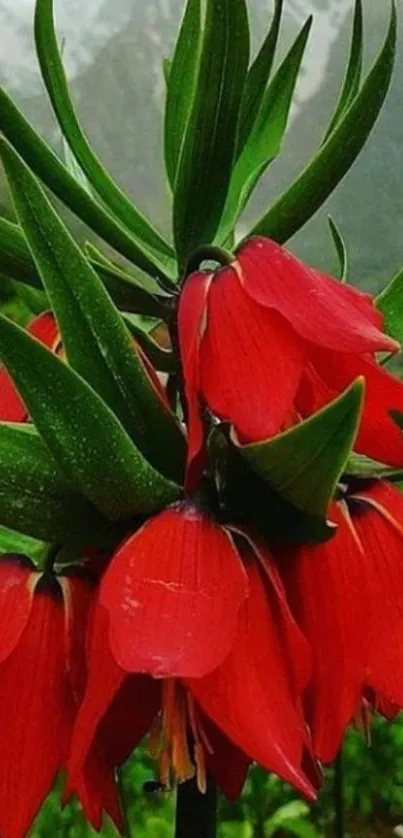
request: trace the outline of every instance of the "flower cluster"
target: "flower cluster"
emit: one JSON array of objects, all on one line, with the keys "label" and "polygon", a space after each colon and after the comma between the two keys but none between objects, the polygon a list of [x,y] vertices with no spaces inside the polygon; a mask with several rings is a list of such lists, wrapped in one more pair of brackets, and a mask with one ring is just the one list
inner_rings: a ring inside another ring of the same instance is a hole
[{"label": "flower cluster", "polygon": [[[243,445],[265,442],[297,427],[341,394],[358,376],[364,380],[365,393],[354,450],[392,467],[403,466],[402,434],[391,416],[403,411],[403,385],[379,364],[379,353],[394,353],[399,345],[382,331],[382,317],[370,297],[301,263],[288,251],[266,238],[251,238],[221,269],[195,271],[185,280],[178,302],[178,339],[183,376],[183,431],[188,439],[186,478],[179,499],[127,526],[116,546],[102,553],[88,543],[86,563],[63,566],[51,561],[40,570],[22,556],[4,556],[0,564],[0,706],[5,723],[0,744],[0,834],[6,838],[23,838],[59,771],[66,771],[65,799],[76,792],[93,827],[100,828],[103,810],[121,827],[114,773],[147,733],[163,785],[195,778],[202,793],[210,774],[228,798],[236,798],[243,786],[250,763],[256,761],[313,800],[320,785],[320,766],[336,758],[346,727],[364,712],[378,710],[389,714],[403,707],[403,497],[393,484],[373,476],[341,475],[327,509],[327,539],[308,543],[292,537],[272,540],[265,526],[231,506],[228,484],[234,479],[230,463]],[[29,415],[4,368],[0,372],[2,422],[29,423]],[[46,312],[29,325],[30,335],[63,356],[56,319]],[[144,369],[167,412],[168,400],[148,362]],[[259,495],[259,478],[250,471],[248,486]],[[132,350],[144,364],[136,342]]]}]

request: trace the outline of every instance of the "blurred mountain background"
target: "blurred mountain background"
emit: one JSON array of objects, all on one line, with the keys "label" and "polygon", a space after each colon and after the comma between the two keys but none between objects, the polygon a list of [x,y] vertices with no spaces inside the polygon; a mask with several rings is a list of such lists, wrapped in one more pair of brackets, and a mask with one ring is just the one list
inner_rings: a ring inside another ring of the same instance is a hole
[{"label": "blurred mountain background", "polygon": [[[59,35],[63,41],[66,67],[82,122],[102,160],[143,211],[163,230],[169,234],[169,197],[163,174],[162,151],[162,118],[164,95],[162,59],[171,54],[184,4],[183,0],[91,0],[56,0],[55,5]],[[403,204],[400,181],[403,168],[403,114],[401,103],[403,84],[403,53],[401,49],[395,72],[393,86],[375,131],[356,165],[322,210],[292,242],[292,247],[313,263],[334,271],[338,268],[325,217],[332,213],[346,240],[350,255],[352,280],[372,290],[383,284],[403,263]],[[353,0],[286,0],[279,60],[308,15],[314,13],[315,19],[283,153],[266,174],[248,208],[244,226],[256,219],[308,161],[323,134],[338,95],[349,47]],[[62,142],[41,82],[33,45],[33,0],[0,0],[0,80],[41,133],[62,153]],[[378,52],[387,28],[390,9],[388,0],[364,0],[367,69]],[[273,0],[249,0],[254,50],[258,46],[271,20]],[[0,198],[5,200],[4,183]]]}]

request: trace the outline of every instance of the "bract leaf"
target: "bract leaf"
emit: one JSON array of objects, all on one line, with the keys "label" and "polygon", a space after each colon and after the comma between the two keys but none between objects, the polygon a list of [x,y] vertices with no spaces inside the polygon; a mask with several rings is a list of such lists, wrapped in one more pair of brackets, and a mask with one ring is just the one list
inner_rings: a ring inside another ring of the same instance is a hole
[{"label": "bract leaf", "polygon": [[162,277],[169,282],[177,275],[174,262],[165,259],[162,255],[148,249],[144,244],[125,228],[77,182],[62,162],[26,119],[7,93],[0,86],[0,130],[44,184],[79,218],[92,229],[107,243],[144,271]]},{"label": "bract leaf", "polygon": [[0,521],[2,525],[36,538],[53,541],[79,539],[91,538],[106,530],[107,523],[93,505],[78,492],[74,490],[62,474],[43,441],[34,430],[29,431],[23,426],[0,423]]},{"label": "bract leaf", "polygon": [[173,259],[173,251],[147,220],[136,208],[108,173],[92,148],[82,128],[72,101],[56,37],[53,13],[53,0],[36,0],[35,15],[35,39],[38,58],[44,82],[61,129],[78,163],[91,184],[98,193],[109,209],[134,236],[159,258]]},{"label": "bract leaf", "polygon": [[338,102],[334,113],[331,119],[324,138],[324,142],[328,138],[351,103],[359,91],[362,73],[363,61],[363,21],[362,0],[356,0],[355,5],[352,38],[348,63],[344,82]]},{"label": "bract leaf", "polygon": [[335,221],[331,216],[328,216],[328,220],[330,231],[339,262],[340,269],[339,274],[340,279],[343,283],[347,282],[348,276],[348,260],[347,247]]},{"label": "bract leaf", "polygon": [[403,344],[403,267],[392,279],[383,291],[378,296],[375,301],[377,308],[381,311],[385,318],[384,325],[384,330],[391,336]]},{"label": "bract leaf", "polygon": [[173,191],[177,169],[186,130],[195,95],[202,29],[202,13],[201,0],[188,0],[185,10],[173,58],[170,64],[165,114],[164,139],[165,165],[169,183]]},{"label": "bract leaf", "polygon": [[174,194],[174,238],[180,269],[184,265],[189,254],[200,245],[213,240],[217,231],[225,202],[230,180],[235,150],[237,124],[249,57],[249,30],[245,0],[206,0],[206,5],[194,101],[188,121],[178,165]]},{"label": "bract leaf", "polygon": [[220,242],[225,242],[247,202],[257,182],[269,164],[278,155],[286,130],[294,91],[312,24],[312,16],[306,22],[290,50],[264,94],[255,121],[232,173],[229,190],[219,229],[218,237]]},{"label": "bract leaf", "polygon": [[300,509],[314,516],[325,516],[337,483],[344,469],[354,443],[361,414],[365,381],[357,379],[343,394],[320,411],[300,424],[281,434],[266,441],[239,446],[240,452],[252,469],[283,497]]},{"label": "bract leaf", "polygon": [[395,59],[397,28],[396,8],[393,1],[391,18],[386,40],[379,56],[367,77],[360,91],[353,100],[332,132],[311,161],[288,189],[258,222],[245,238],[255,235],[263,235],[273,239],[280,243],[284,243],[300,229],[316,212],[349,170],[368,139],[382,107],[389,89]]},{"label": "bract leaf", "polygon": [[141,451],[154,466],[169,477],[180,479],[184,466],[185,440],[177,420],[160,399],[128,332],[123,320],[95,272],[50,203],[39,183],[26,165],[6,141],[0,137],[0,152],[19,220],[57,319],[66,356],[72,367],[85,379],[110,407]]},{"label": "bract leaf", "polygon": [[116,417],[100,397],[75,371],[22,329],[0,314],[0,357],[7,368],[42,438],[58,464],[66,479],[107,517],[116,520],[157,509],[179,497],[179,487],[162,476],[151,466],[136,447]]},{"label": "bract leaf", "polygon": [[273,19],[267,35],[255,59],[248,70],[242,100],[239,124],[237,148],[237,156],[241,153],[253,127],[271,74],[277,46],[283,7],[283,0],[275,0],[275,5]]}]

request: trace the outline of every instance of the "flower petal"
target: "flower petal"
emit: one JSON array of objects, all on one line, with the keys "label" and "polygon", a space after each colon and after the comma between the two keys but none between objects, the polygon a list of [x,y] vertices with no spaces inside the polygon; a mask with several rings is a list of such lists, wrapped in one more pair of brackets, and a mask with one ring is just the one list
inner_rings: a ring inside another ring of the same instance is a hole
[{"label": "flower petal", "polygon": [[28,558],[21,556],[2,556],[0,560],[0,664],[14,651],[28,622],[32,606],[34,585],[38,578],[34,571],[34,567]]},{"label": "flower petal", "polygon": [[[27,411],[5,367],[0,368],[0,420],[11,422],[25,422],[28,418]],[[58,342],[59,336],[58,327],[54,317],[51,313],[43,313],[34,319],[27,328],[28,332],[42,343],[51,348],[55,346]]]},{"label": "flower petal", "polygon": [[368,357],[359,357],[348,354],[337,354],[329,351],[315,352],[312,366],[307,368],[303,384],[296,401],[298,407],[304,416],[309,415],[329,402],[359,376],[363,376],[365,380],[364,406],[360,429],[355,445],[357,451],[371,458],[390,465],[399,466],[403,465],[403,434],[389,414],[394,410],[403,413],[403,384]]},{"label": "flower petal", "polygon": [[203,339],[200,354],[200,380],[201,390],[210,409],[218,416],[233,423],[243,441],[253,441],[267,438],[290,424],[294,397],[299,384],[306,358],[305,344],[283,317],[274,310],[270,311],[254,302],[244,291],[232,267],[221,269],[213,282],[209,293],[207,330]]},{"label": "flower petal", "polygon": [[0,739],[0,833],[3,838],[19,838],[28,834],[35,815],[51,789],[56,776],[66,758],[73,717],[73,706],[65,675],[64,623],[65,617],[61,592],[43,576],[36,588],[28,623],[14,652],[0,665],[0,717],[2,721],[2,731]]},{"label": "flower petal", "polygon": [[351,519],[364,550],[361,571],[361,585],[359,594],[365,603],[366,621],[366,636],[365,683],[389,702],[403,708],[403,612],[402,603],[403,581],[403,497],[397,489],[386,483],[374,482],[370,487],[354,495],[349,504]]},{"label": "flower petal", "polygon": [[74,790],[80,793],[81,772],[87,768],[91,774],[91,765],[87,763],[91,757],[97,759],[98,749],[107,766],[114,767],[124,762],[131,752],[148,730],[160,706],[160,694],[159,685],[151,679],[143,676],[134,676],[126,679],[126,674],[115,662],[108,648],[108,632],[109,616],[103,607],[98,605],[95,610],[89,639],[88,681],[84,698],[79,711],[74,729],[71,748],[71,755],[68,767],[68,793]]},{"label": "flower petal", "polygon": [[365,561],[360,548],[338,505],[334,505],[331,510],[331,519],[339,526],[331,541],[319,545],[296,548],[283,548],[278,553],[290,603],[299,624],[311,646],[313,659],[313,674],[307,690],[305,706],[308,724],[311,728],[315,754],[322,762],[331,762],[338,752],[345,729],[353,717],[362,691],[364,671],[365,629],[368,619],[367,607],[362,594],[362,577]]},{"label": "flower petal", "polygon": [[240,749],[235,746],[207,717],[202,716],[201,725],[212,751],[206,754],[206,767],[213,777],[218,787],[230,801],[234,801],[239,797],[246,781],[249,767],[251,762]]},{"label": "flower petal", "polygon": [[100,602],[108,610],[110,617],[110,648],[118,665],[127,672],[144,672],[159,678],[164,677],[201,676],[218,666],[229,651],[236,635],[239,609],[247,594],[247,580],[238,555],[229,535],[191,503],[180,503],[170,507],[149,521],[123,544],[116,554],[101,583]]},{"label": "flower petal", "polygon": [[400,347],[395,341],[380,331],[382,318],[371,303],[369,296],[307,266],[286,249],[275,242],[261,237],[254,237],[237,251],[236,269],[242,285],[254,301],[267,308],[273,308],[287,320],[301,337],[313,343],[339,351],[355,353],[382,351],[395,351]]},{"label": "flower petal", "polygon": [[248,568],[250,594],[240,613],[238,636],[231,652],[220,667],[204,678],[186,679],[186,685],[206,714],[228,738],[252,760],[256,760],[266,769],[274,772],[308,796],[314,796],[313,790],[301,767],[307,744],[307,737],[302,715],[294,700],[287,645],[284,639],[284,622],[279,608],[275,590],[262,582],[256,563],[252,563]]},{"label": "flower petal", "polygon": [[200,271],[193,274],[187,278],[180,296],[178,314],[178,329],[181,359],[183,369],[188,412],[187,422],[188,428],[188,462],[186,480],[186,488],[189,493],[196,488],[205,463],[205,456],[203,451],[204,437],[203,425],[201,417],[199,362],[200,345],[206,326],[206,305],[213,274]]}]

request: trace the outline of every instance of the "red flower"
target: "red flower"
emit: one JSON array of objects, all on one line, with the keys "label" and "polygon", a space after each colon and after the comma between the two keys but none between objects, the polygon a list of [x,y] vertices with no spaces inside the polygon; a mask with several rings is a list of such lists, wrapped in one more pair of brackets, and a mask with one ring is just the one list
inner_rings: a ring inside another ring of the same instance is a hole
[{"label": "red flower", "polygon": [[249,761],[254,759],[310,796],[314,792],[305,771],[310,769],[307,735],[300,709],[300,696],[309,676],[309,651],[289,611],[279,577],[268,553],[244,542],[240,553],[228,531],[212,521],[193,504],[183,503],[169,507],[135,533],[119,548],[102,580],[89,643],[89,669],[87,689],[75,729],[69,775],[72,788],[102,728],[108,729],[108,715],[126,700],[126,721],[134,725],[133,746],[150,726],[153,717],[160,711],[152,729],[161,731],[160,768],[163,781],[174,775],[180,782],[196,774],[200,788],[204,788],[206,766],[229,797],[241,790]]},{"label": "red flower", "polygon": [[403,588],[403,498],[400,492],[389,484],[375,481],[361,489],[356,489],[333,507],[332,519],[338,523],[338,531],[328,543],[312,547],[286,548],[280,556],[282,570],[292,609],[302,630],[310,643],[313,654],[313,675],[306,693],[306,716],[312,731],[315,754],[322,761],[331,762],[338,751],[344,730],[353,717],[363,697],[370,700],[371,705],[390,715],[398,707],[403,708],[403,613],[401,595]]},{"label": "red flower", "polygon": [[[193,464],[187,481],[194,484],[196,465],[203,447],[203,433],[201,410],[204,403],[217,417],[233,423],[242,441],[255,441],[267,438],[297,421],[299,414],[311,413],[361,374],[367,379],[367,399],[357,448],[370,456],[389,462],[403,462],[403,438],[387,412],[392,408],[403,410],[403,385],[376,366],[372,355],[378,351],[396,351],[398,344],[381,332],[382,316],[374,307],[370,297],[306,266],[278,244],[263,238],[253,238],[239,250],[233,263],[215,272],[197,272],[187,279],[182,292],[179,308],[179,335],[189,413],[189,463]],[[388,433],[389,446],[380,442],[381,431]]]},{"label": "red flower", "polygon": [[[24,838],[28,833],[36,814],[52,788],[58,772],[65,766],[78,702],[82,695],[85,661],[82,646],[88,611],[93,595],[92,587],[87,580],[73,574],[57,578],[53,575],[38,573],[27,558],[19,556],[7,556],[0,559],[0,716],[3,724],[0,742],[0,832],[3,838]],[[77,786],[87,817],[99,829],[103,807],[114,816],[119,815],[115,796],[113,774],[104,761],[94,757],[81,774]]]},{"label": "red flower", "polygon": [[[0,415],[1,421],[12,422],[24,422],[28,420],[28,414],[5,367],[0,368]],[[56,352],[60,343],[59,331],[54,317],[51,313],[45,312],[36,317],[28,326],[27,330],[31,335],[54,351]]]}]

